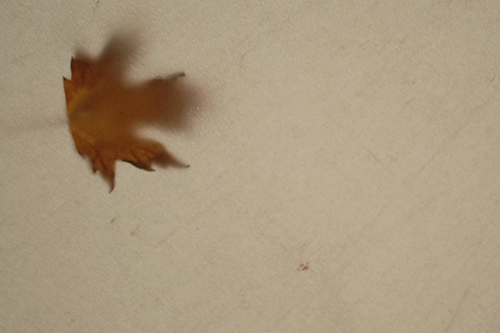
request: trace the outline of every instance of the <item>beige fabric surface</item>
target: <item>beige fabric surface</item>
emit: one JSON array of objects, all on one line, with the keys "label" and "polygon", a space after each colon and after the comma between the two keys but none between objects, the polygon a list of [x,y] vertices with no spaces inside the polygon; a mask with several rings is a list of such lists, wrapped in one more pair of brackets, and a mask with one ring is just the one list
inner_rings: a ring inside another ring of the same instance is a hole
[{"label": "beige fabric surface", "polygon": [[[0,152],[0,332],[14,332],[500,332],[500,1],[474,1],[417,0],[307,1],[167,1],[155,0],[39,1],[0,1]],[[137,44],[127,75],[133,82],[185,71],[185,82],[196,94],[184,124],[167,129],[146,128],[146,135],[165,144],[166,148],[191,167],[187,169],[159,168],[151,174],[122,162],[117,165],[116,187],[111,194],[104,179],[91,173],[89,163],[76,154],[66,121],[62,76],[70,77],[70,59],[78,48],[96,57],[113,34],[127,35]]]}]

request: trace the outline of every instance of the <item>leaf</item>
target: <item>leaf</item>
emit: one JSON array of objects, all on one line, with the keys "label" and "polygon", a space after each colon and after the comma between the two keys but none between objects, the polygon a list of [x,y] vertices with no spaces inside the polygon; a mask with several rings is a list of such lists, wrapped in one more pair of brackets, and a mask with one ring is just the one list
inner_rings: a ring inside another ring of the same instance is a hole
[{"label": "leaf", "polygon": [[148,171],[153,171],[151,164],[155,162],[164,165],[185,166],[168,153],[161,143],[138,136],[137,131],[140,126],[160,121],[168,113],[168,109],[176,99],[175,80],[185,73],[176,74],[165,79],[152,79],[140,85],[127,84],[123,78],[124,55],[127,51],[117,43],[111,43],[99,58],[92,59],[81,56],[71,60],[71,79],[63,78],[70,130],[78,153],[89,158],[94,172],[99,171],[110,184],[110,192],[114,187],[116,161],[121,160]]}]

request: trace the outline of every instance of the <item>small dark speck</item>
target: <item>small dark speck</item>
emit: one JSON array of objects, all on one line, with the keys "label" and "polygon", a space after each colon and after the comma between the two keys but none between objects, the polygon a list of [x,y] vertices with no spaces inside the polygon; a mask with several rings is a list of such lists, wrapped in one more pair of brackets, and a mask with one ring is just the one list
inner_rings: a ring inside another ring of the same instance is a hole
[{"label": "small dark speck", "polygon": [[138,225],[135,229],[130,232],[130,235],[133,237],[137,236],[138,230],[139,230],[139,226]]},{"label": "small dark speck", "polygon": [[304,271],[309,270],[309,264],[310,263],[307,262],[303,263],[300,265],[299,266],[297,269],[297,271]]}]

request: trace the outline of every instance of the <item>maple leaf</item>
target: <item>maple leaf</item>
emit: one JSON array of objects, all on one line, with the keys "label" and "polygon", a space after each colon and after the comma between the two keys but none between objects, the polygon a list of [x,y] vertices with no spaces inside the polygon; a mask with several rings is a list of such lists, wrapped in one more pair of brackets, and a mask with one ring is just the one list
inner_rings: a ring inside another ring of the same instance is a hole
[{"label": "maple leaf", "polygon": [[69,124],[71,133],[77,150],[80,155],[89,157],[92,165],[93,172],[99,171],[110,184],[110,193],[114,187],[116,161],[120,160],[128,162],[141,169],[152,171],[152,162],[164,165],[185,166],[168,153],[161,143],[151,140],[139,137],[137,133],[138,128],[146,124],[160,121],[167,118],[169,109],[178,100],[175,80],[185,74],[180,72],[165,79],[153,79],[139,85],[127,84],[123,78],[124,52],[127,52],[118,41],[111,41],[97,60],[82,56],[71,59],[71,79],[63,78]]}]

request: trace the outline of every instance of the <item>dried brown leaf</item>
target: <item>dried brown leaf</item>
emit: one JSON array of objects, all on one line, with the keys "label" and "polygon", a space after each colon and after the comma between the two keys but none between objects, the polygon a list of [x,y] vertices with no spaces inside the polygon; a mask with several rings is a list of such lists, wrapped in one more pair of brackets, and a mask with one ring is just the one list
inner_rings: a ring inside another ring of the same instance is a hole
[{"label": "dried brown leaf", "polygon": [[149,171],[153,170],[151,164],[155,162],[165,165],[184,166],[169,154],[161,143],[140,137],[136,132],[139,127],[146,124],[157,121],[167,113],[169,108],[176,99],[175,80],[185,74],[180,72],[165,79],[152,79],[140,85],[129,85],[123,78],[123,50],[110,44],[99,58],[93,59],[82,57],[72,58],[71,63],[71,79],[64,78],[64,86],[70,130],[77,150],[80,155],[89,157],[91,161],[93,172],[99,171],[108,182],[112,191],[114,187],[116,161],[120,160],[128,162],[139,168]]}]

